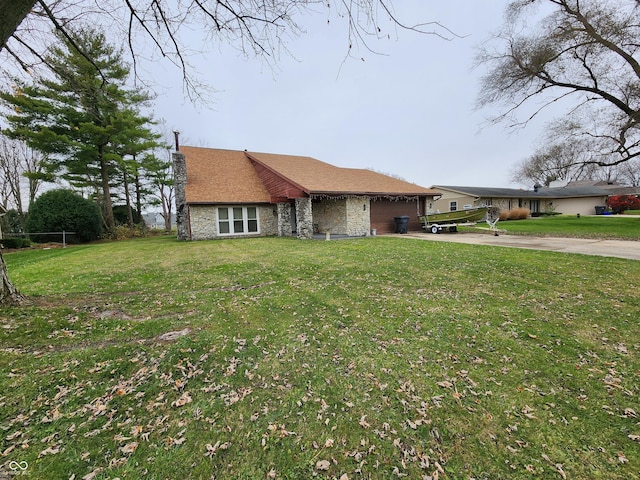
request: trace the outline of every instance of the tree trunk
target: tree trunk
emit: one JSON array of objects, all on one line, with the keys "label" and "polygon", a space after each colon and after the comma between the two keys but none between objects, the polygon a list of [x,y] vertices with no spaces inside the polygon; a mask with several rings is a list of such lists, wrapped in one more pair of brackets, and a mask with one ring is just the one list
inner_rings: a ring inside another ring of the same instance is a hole
[{"label": "tree trunk", "polygon": [[123,165],[123,171],[124,189],[128,219],[128,224],[130,229],[134,229],[134,223],[130,196],[129,187],[129,183],[128,174],[126,170],[126,165]]},{"label": "tree trunk", "polygon": [[136,209],[138,213],[138,218],[142,219],[142,205],[141,192],[142,188],[138,168],[137,166],[134,179],[136,198]]},{"label": "tree trunk", "polygon": [[101,182],[102,184],[104,208],[105,222],[107,230],[107,234],[110,235],[115,231],[115,222],[110,192],[109,175],[107,162],[104,157],[104,146],[100,145],[98,149],[98,153],[100,158]]},{"label": "tree trunk", "polygon": [[0,253],[0,274],[2,282],[2,286],[0,290],[0,305],[15,305],[20,303],[24,300],[24,296],[14,287],[9,278],[5,262],[1,252]]},{"label": "tree trunk", "polygon": [[36,0],[0,0],[0,51],[4,48],[9,37],[14,33],[16,29],[30,11],[36,2]]}]

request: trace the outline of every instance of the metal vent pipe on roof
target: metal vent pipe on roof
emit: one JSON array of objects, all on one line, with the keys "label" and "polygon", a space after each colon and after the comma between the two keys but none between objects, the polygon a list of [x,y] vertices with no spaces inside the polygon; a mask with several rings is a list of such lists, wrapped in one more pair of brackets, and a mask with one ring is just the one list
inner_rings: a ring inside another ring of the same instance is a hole
[{"label": "metal vent pipe on roof", "polygon": [[180,132],[176,130],[174,132],[173,130],[175,142],[175,151],[179,151],[179,136]]}]

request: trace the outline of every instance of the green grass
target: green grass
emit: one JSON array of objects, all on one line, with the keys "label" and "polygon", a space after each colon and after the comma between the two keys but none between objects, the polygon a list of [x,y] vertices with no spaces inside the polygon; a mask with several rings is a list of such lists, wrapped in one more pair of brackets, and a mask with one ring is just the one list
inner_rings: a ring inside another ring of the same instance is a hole
[{"label": "green grass", "polygon": [[498,223],[497,227],[505,230],[509,234],[569,237],[618,239],[629,240],[640,240],[640,218],[628,217],[621,215],[584,216],[579,218],[575,215],[560,215],[554,216],[531,218],[524,220],[503,221]]},{"label": "green grass", "polygon": [[[377,237],[345,241],[321,242],[271,238],[180,243],[170,238],[156,238],[5,254],[12,280],[31,301],[29,306],[0,309],[0,453],[0,476],[9,472],[9,462],[27,462],[24,478],[204,478],[260,479],[356,478],[525,479],[638,479],[640,468],[640,332],[638,328],[640,261]],[[161,341],[158,335],[189,328],[187,336]]]}]

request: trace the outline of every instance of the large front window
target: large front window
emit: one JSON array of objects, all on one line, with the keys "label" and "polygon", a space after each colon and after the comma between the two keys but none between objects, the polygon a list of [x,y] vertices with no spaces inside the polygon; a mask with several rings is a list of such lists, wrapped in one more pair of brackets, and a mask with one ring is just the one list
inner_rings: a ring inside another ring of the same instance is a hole
[{"label": "large front window", "polygon": [[258,220],[258,213],[256,207],[218,207],[218,231],[219,235],[235,235],[259,233]]}]

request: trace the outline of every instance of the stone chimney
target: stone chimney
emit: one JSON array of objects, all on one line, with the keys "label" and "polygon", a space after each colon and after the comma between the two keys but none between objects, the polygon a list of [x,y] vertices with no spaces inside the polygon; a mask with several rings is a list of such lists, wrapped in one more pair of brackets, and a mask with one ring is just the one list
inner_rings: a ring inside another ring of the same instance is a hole
[{"label": "stone chimney", "polygon": [[176,213],[177,235],[178,240],[191,240],[189,224],[189,217],[188,206],[186,200],[186,185],[187,181],[186,162],[185,155],[178,151],[172,153],[173,165],[173,169],[175,193]]}]

